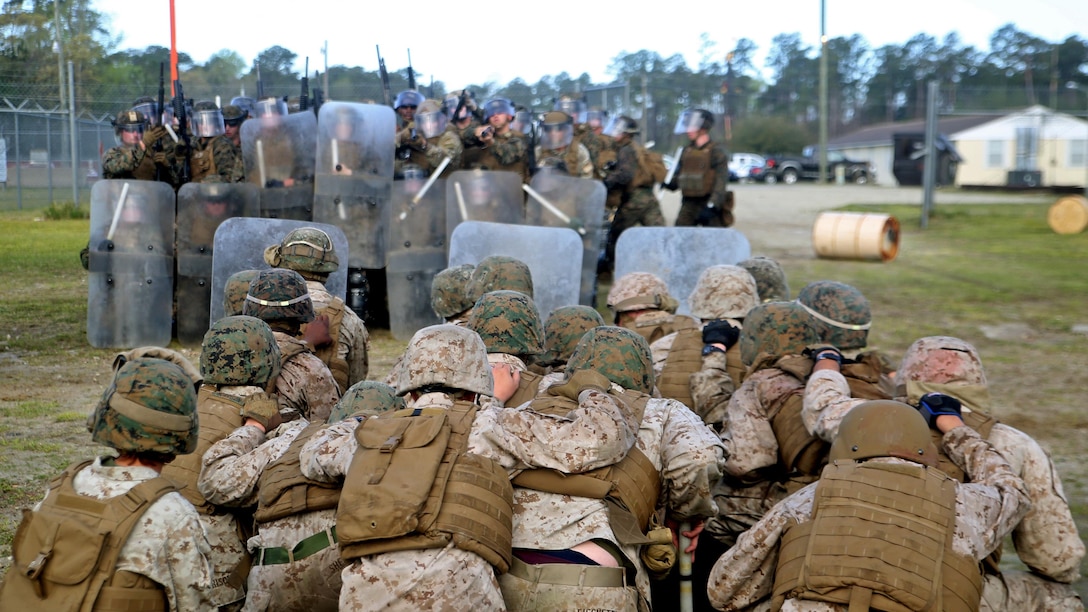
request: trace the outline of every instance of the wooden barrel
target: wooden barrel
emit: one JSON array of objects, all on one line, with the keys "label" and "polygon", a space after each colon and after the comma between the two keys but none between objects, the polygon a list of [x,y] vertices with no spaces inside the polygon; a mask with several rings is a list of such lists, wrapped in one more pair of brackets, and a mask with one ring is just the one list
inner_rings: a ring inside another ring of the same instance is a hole
[{"label": "wooden barrel", "polygon": [[1062,234],[1076,234],[1088,227],[1088,200],[1084,196],[1074,195],[1069,195],[1061,198],[1049,208],[1047,218],[1048,224],[1055,233]]},{"label": "wooden barrel", "polygon": [[870,213],[827,212],[818,216],[813,227],[812,240],[817,256],[824,258],[839,259],[854,259],[890,261],[897,255],[900,230],[899,221],[890,215]]}]

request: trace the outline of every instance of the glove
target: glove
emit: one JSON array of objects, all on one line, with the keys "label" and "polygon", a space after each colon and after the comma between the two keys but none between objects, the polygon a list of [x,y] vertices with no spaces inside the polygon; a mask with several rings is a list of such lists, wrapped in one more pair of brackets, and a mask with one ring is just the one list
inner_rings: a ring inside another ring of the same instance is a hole
[{"label": "glove", "polygon": [[802,355],[811,359],[815,362],[819,361],[818,356],[825,353],[833,353],[835,356],[834,360],[841,366],[844,360],[842,353],[836,347],[829,345],[822,345],[805,348],[802,352]]},{"label": "glove", "polygon": [[280,180],[272,179],[266,180],[265,187],[268,188],[275,188],[284,187],[285,185],[284,181]]},{"label": "glove", "polygon": [[143,132],[142,140],[145,146],[150,147],[156,142],[168,136],[165,126],[156,126]]},{"label": "glove", "polygon": [[715,206],[711,203],[707,203],[707,205],[700,209],[695,221],[695,225],[711,225],[718,216],[719,218],[719,213]]},{"label": "glove", "polygon": [[609,172],[615,168],[617,163],[614,159],[602,165],[602,170],[605,172]]},{"label": "glove", "polygon": [[702,339],[704,344],[714,344],[719,343],[725,345],[727,349],[735,345],[739,338],[741,331],[726,320],[714,320],[707,323],[702,330]]},{"label": "glove", "polygon": [[953,397],[939,393],[932,392],[924,395],[920,398],[919,403],[918,410],[925,418],[930,428],[937,429],[936,420],[939,416],[950,415],[962,417],[961,408],[961,402],[957,399]]},{"label": "glove", "polygon": [[668,575],[677,560],[677,549],[673,542],[673,533],[668,527],[655,527],[651,523],[651,529],[646,535],[647,539],[652,540],[652,543],[643,546],[640,551],[640,557],[653,579],[662,580]]},{"label": "glove", "polygon": [[165,151],[158,151],[152,153],[152,159],[157,165],[162,166],[167,166],[168,162],[167,155]]},{"label": "glove", "polygon": [[253,419],[262,425],[267,433],[280,425],[283,421],[275,396],[261,392],[251,395],[246,400],[242,412],[243,419]]},{"label": "glove", "polygon": [[592,370],[579,370],[572,374],[564,384],[552,386],[547,390],[550,395],[562,396],[577,401],[581,392],[587,389],[593,389],[605,393],[610,389],[611,383],[604,375]]}]

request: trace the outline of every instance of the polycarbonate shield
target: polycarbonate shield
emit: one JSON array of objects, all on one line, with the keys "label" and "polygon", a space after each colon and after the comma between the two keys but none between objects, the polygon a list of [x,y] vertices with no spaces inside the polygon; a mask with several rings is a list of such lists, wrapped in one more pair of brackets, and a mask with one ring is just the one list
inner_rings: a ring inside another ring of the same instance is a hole
[{"label": "polycarbonate shield", "polygon": [[582,264],[581,260],[582,246],[581,237],[572,229],[477,222],[460,223],[454,231],[450,247],[449,266],[458,266],[467,263],[475,265],[488,256],[503,255],[521,260],[530,267],[534,293],[533,299],[543,320],[554,308],[578,304]]},{"label": "polycarbonate shield", "polygon": [[89,344],[97,348],[131,348],[150,345],[167,346],[171,339],[174,268],[174,228],[175,198],[173,190],[168,183],[134,180],[103,180],[95,183],[91,193],[87,331]]},{"label": "polycarbonate shield", "polygon": [[607,191],[603,183],[598,180],[573,177],[552,171],[537,172],[531,181],[526,202],[526,224],[553,227],[567,227],[576,231],[581,236],[583,253],[579,304],[593,306],[596,290],[597,266],[603,239],[605,207]]},{"label": "polycarbonate shield", "polygon": [[176,321],[176,336],[180,343],[187,346],[199,345],[210,325],[210,308],[212,296],[212,282],[214,242],[215,232],[222,223],[231,218],[259,216],[259,189],[250,183],[189,183],[182,186],[177,195],[176,236],[176,281],[175,285]]},{"label": "polycarbonate shield", "polygon": [[423,327],[444,322],[431,308],[430,294],[432,281],[437,273],[446,268],[446,238],[445,179],[437,179],[429,184],[425,180],[398,180],[393,183],[391,220],[388,227],[386,278],[391,333],[399,340],[409,340],[416,331]]},{"label": "polycarbonate shield", "polygon": [[239,217],[227,220],[220,225],[215,234],[212,270],[211,323],[222,318],[224,313],[224,288],[231,275],[246,270],[262,270],[271,268],[264,260],[264,252],[267,247],[281,243],[286,234],[298,228],[313,227],[323,230],[331,238],[337,255],[341,263],[338,269],[330,274],[324,285],[331,295],[344,299],[346,294],[348,269],[344,262],[350,250],[345,233],[336,226],[318,223],[281,219]]},{"label": "polycarbonate shield", "polygon": [[261,216],[269,218],[304,220],[312,220],[313,190],[316,144],[316,119],[312,113],[296,113],[287,116],[271,115],[245,121],[241,127],[242,152],[247,181],[261,188]]},{"label": "polycarbonate shield", "polygon": [[319,111],[313,220],[335,225],[343,229],[351,248],[351,260],[345,263],[352,268],[378,269],[385,265],[386,245],[386,229],[390,222],[389,211],[392,189],[396,117],[392,109],[386,106],[351,103],[330,102],[323,105]]},{"label": "polycarbonate shield", "polygon": [[751,256],[750,244],[744,234],[731,228],[685,227],[633,227],[622,233],[616,243],[614,279],[632,272],[649,272],[658,276],[667,284],[670,294],[680,302],[678,314],[691,314],[686,299],[694,288],[702,271],[713,265],[735,265]]},{"label": "polycarbonate shield", "polygon": [[498,223],[520,225],[525,224],[525,195],[522,189],[522,178],[520,174],[506,171],[461,170],[452,173],[446,181],[447,231],[448,244],[457,225],[465,221]]}]

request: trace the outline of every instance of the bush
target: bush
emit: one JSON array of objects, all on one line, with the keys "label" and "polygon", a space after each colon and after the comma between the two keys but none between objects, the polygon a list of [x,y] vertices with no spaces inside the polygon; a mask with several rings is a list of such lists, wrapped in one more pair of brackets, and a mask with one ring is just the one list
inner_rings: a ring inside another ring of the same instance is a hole
[{"label": "bush", "polygon": [[77,206],[71,201],[55,203],[53,203],[43,211],[44,217],[51,220],[74,219],[89,219],[89,209],[84,207]]}]

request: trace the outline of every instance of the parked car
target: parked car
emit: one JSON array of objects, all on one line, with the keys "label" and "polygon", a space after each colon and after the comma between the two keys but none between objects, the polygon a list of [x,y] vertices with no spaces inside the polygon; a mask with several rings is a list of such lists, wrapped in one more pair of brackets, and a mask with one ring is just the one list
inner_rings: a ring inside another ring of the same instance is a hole
[{"label": "parked car", "polygon": [[754,180],[752,174],[752,170],[757,167],[761,173],[765,163],[765,158],[759,154],[738,152],[730,154],[728,165],[731,181],[745,181]]},{"label": "parked car", "polygon": [[[803,156],[777,155],[767,156],[763,174],[764,183],[772,184],[780,182],[792,184],[800,180],[816,180],[819,175],[819,159],[812,147],[807,147]],[[834,180],[837,167],[843,167],[844,178],[848,182],[858,184],[867,184],[874,180],[875,172],[871,164],[866,161],[851,160],[839,152],[829,151],[827,157],[827,175],[824,180]]]}]

